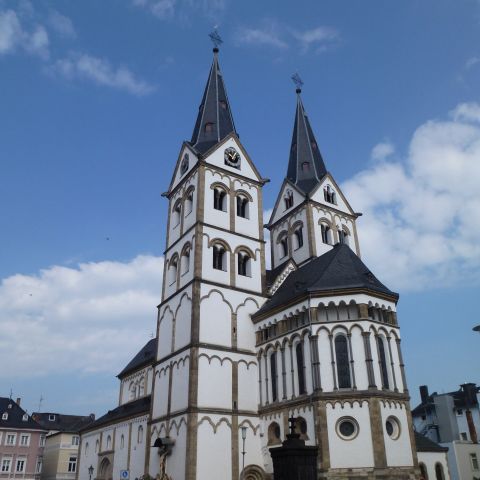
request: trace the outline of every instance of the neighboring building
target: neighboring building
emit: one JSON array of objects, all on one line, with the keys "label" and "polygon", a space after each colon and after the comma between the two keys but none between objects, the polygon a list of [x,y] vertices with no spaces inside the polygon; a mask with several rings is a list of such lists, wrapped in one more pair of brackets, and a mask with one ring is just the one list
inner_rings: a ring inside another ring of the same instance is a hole
[{"label": "neighboring building", "polygon": [[420,386],[421,403],[412,412],[415,431],[448,448],[448,463],[452,480],[480,480],[480,446],[478,442],[478,432],[480,432],[480,413],[479,408],[480,388],[472,383],[466,383],[457,391],[441,394],[435,392],[430,395],[427,386]]},{"label": "neighboring building", "polygon": [[81,430],[81,436],[79,478],[89,480],[89,467],[93,468],[93,478],[100,480],[121,479],[120,472],[124,470],[128,471],[130,480],[139,479],[147,470],[147,459],[150,452],[148,445],[149,437],[148,433],[149,429],[148,421],[150,417],[153,376],[153,366],[155,359],[158,339],[154,338],[147,343],[118,376],[120,382],[118,407],[108,412]]},{"label": "neighboring building", "polygon": [[[88,480],[88,467],[93,466],[96,479],[118,478],[121,470],[132,480],[144,474],[177,480],[259,480],[271,478],[272,466],[269,450],[285,437],[289,417],[297,417],[297,428],[307,445],[318,445],[318,470],[320,479],[382,479],[413,480],[419,473],[396,311],[398,295],[382,284],[361,260],[356,225],[357,214],[326,167],[301,100],[299,88],[287,173],[267,227],[270,231],[272,270],[266,269],[262,189],[267,180],[259,173],[238,137],[218,60],[216,49],[191,141],[183,143],[166,196],[169,204],[162,299],[158,307],[157,342],[153,358],[138,353],[145,363],[122,373],[119,407],[98,420],[83,433],[79,480]],[[278,159],[272,159],[272,168],[279,169]]]},{"label": "neighboring building", "polygon": [[33,420],[20,406],[20,398],[16,402],[9,398],[0,397],[0,480],[18,478],[24,480],[38,480],[42,471],[43,458],[46,435],[46,430]]},{"label": "neighboring building", "polygon": [[50,412],[42,413],[38,412],[34,412],[31,417],[44,428],[48,431],[45,445],[41,480],[74,480],[76,476],[80,438],[80,429],[93,422],[95,418],[94,414],[87,416],[68,415]]},{"label": "neighboring building", "polygon": [[420,480],[449,480],[450,478],[447,457],[448,448],[440,445],[434,442],[430,439],[416,432],[415,434],[416,448],[420,471]]}]

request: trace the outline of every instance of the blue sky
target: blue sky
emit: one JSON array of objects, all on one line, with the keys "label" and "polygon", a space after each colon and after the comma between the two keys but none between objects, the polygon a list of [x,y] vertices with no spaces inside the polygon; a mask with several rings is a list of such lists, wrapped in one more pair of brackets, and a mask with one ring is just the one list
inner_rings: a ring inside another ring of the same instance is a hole
[{"label": "blue sky", "polygon": [[41,394],[44,410],[98,414],[115,405],[117,384],[114,376],[155,330],[155,306],[159,302],[167,204],[163,197],[182,141],[190,137],[212,57],[208,33],[217,24],[224,41],[219,56],[240,138],[262,174],[272,180],[264,190],[265,210],[271,208],[286,170],[295,106],[294,87],[289,77],[298,70],[305,83],[302,97],[326,163],[356,209],[365,213],[359,222],[362,259],[391,288],[400,292],[399,314],[409,386],[416,401],[418,384],[429,383],[431,390],[448,391],[465,381],[477,382],[480,338],[470,330],[480,322],[477,305],[480,259],[480,3],[475,0],[332,1],[262,2],[219,0],[106,0],[20,1],[0,0],[0,280],[0,395],[21,396],[28,410],[36,409]]}]

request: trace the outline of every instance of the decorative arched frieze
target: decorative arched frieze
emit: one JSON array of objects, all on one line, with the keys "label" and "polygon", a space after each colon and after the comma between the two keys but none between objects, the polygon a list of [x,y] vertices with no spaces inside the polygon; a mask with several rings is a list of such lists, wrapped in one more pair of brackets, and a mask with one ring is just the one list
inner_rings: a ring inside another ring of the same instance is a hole
[{"label": "decorative arched frieze", "polygon": [[249,419],[244,419],[238,426],[239,431],[241,427],[246,425],[250,426],[250,427],[253,432],[255,436],[260,428],[260,426],[258,423],[255,427],[253,424]]},{"label": "decorative arched frieze", "polygon": [[203,357],[205,357],[208,361],[209,364],[211,364],[211,361],[215,359],[219,361],[221,366],[223,366],[223,363],[227,361],[229,361],[231,364],[232,366],[235,362],[235,361],[228,357],[221,358],[217,355],[214,355],[210,356],[205,353],[201,353],[198,357],[199,359]]},{"label": "decorative arched frieze", "polygon": [[225,298],[223,294],[220,290],[216,289],[211,289],[208,294],[200,298],[200,304],[201,304],[203,300],[207,299],[214,293],[220,295],[224,303],[228,305],[231,311],[231,313],[234,313],[234,310],[232,304],[227,300]]},{"label": "decorative arched frieze", "polygon": [[208,422],[211,426],[213,430],[214,434],[216,434],[218,427],[223,423],[224,423],[231,429],[232,427],[231,422],[225,417],[223,417],[216,423],[215,424],[209,416],[203,416],[196,425],[199,426],[205,421]]}]

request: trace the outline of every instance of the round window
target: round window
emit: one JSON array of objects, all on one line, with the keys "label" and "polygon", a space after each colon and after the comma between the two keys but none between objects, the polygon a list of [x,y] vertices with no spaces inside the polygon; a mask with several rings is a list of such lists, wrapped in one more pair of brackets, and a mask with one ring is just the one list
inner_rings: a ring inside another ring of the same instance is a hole
[{"label": "round window", "polygon": [[388,417],[385,423],[385,429],[388,436],[394,440],[398,439],[400,435],[400,425],[399,420],[392,416]]},{"label": "round window", "polygon": [[358,434],[359,429],[358,424],[354,418],[350,417],[344,417],[339,419],[336,426],[336,430],[338,435],[342,438],[346,440],[351,440],[355,438]]}]

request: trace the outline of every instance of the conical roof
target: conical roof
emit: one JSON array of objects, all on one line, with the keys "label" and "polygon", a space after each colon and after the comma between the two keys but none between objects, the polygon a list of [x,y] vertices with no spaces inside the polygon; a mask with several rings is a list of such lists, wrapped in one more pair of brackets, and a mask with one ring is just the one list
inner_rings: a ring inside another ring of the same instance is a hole
[{"label": "conical roof", "polygon": [[300,298],[307,294],[331,291],[358,289],[373,291],[393,298],[398,300],[398,294],[388,289],[384,284],[380,282],[348,245],[339,243],[326,253],[310,261],[289,275],[273,295],[253,317],[260,315],[280,305],[285,305],[296,298]]},{"label": "conical roof", "polygon": [[287,178],[303,192],[306,194],[310,193],[317,185],[327,172],[325,165],[301,99],[301,90],[297,88],[297,103],[294,126],[287,174]]},{"label": "conical roof", "polygon": [[204,153],[231,133],[236,132],[223,78],[218,61],[218,49],[214,48],[214,57],[198,114],[194,130],[192,135],[191,144],[199,153]]}]

